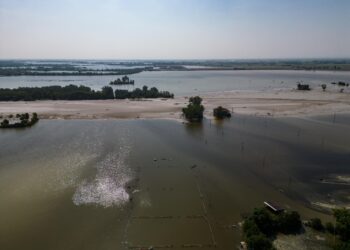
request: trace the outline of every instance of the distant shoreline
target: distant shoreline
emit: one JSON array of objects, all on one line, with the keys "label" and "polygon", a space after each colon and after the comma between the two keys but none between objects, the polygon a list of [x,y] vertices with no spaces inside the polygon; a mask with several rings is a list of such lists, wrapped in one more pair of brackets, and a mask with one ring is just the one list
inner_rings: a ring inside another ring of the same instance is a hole
[{"label": "distant shoreline", "polygon": [[101,73],[97,72],[91,73],[42,73],[20,74],[15,74],[5,75],[0,73],[0,77],[7,77],[30,76],[70,76],[111,76],[132,75],[137,74],[145,72],[184,72],[189,71],[187,72],[196,71],[294,71],[317,72],[350,72],[350,67],[345,69],[327,69],[317,68],[313,69],[297,68],[272,68],[274,67],[268,68],[269,67],[263,68],[224,68],[226,67],[220,68],[211,68],[199,68],[177,69],[161,69],[147,70],[143,70],[136,72],[127,72],[129,73],[121,72],[115,72]]},{"label": "distant shoreline", "polygon": [[0,76],[73,76],[124,75],[135,74],[148,71],[186,71],[223,70],[227,71],[244,70],[293,70],[316,71],[334,71],[339,72],[350,71],[350,59],[262,59],[258,60],[138,60],[110,61],[98,60],[94,61],[88,60],[0,60]]}]

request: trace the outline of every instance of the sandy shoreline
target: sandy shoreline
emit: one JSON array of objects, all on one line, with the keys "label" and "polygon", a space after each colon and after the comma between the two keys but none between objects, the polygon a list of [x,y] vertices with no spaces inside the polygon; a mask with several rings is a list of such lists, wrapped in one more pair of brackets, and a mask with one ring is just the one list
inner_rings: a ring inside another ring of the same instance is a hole
[{"label": "sandy shoreline", "polygon": [[[328,91],[324,92],[316,89],[311,91],[301,91],[286,89],[285,90],[257,91],[232,91],[212,93],[201,95],[205,109],[205,116],[211,118],[213,108],[220,105],[226,107],[235,113],[240,114],[263,116],[294,116],[315,115],[341,113],[350,113],[350,92],[343,93]],[[186,105],[188,101],[187,97],[177,97],[173,99],[154,99],[131,101],[133,100],[112,100],[80,101],[64,101],[0,102],[0,115],[13,114],[27,112],[37,112],[42,119],[129,119],[144,118],[167,119],[177,119],[181,118],[181,109]]]}]

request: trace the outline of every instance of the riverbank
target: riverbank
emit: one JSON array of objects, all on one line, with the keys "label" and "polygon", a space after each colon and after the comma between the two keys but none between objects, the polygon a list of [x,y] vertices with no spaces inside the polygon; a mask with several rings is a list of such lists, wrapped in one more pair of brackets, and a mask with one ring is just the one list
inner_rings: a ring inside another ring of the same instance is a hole
[{"label": "riverbank", "polygon": [[[211,119],[213,107],[224,106],[234,113],[261,116],[297,116],[320,115],[339,113],[346,113],[350,111],[350,92],[339,93],[338,91],[332,90],[323,91],[320,89],[316,89],[309,91],[300,91],[289,89],[279,89],[281,90],[258,91],[224,91],[212,93],[201,94],[205,108],[205,116]],[[172,119],[181,119],[181,110],[188,102],[188,97],[177,97],[172,99],[112,100],[61,101],[38,101],[26,102],[22,101],[16,102],[0,102],[0,114],[4,115],[12,113],[29,112],[36,112],[44,119],[135,119],[139,118]]]}]

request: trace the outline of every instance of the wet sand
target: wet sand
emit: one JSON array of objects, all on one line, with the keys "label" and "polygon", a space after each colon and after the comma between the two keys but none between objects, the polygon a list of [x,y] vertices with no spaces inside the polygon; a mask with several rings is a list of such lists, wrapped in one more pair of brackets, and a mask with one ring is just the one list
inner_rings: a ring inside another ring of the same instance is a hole
[{"label": "wet sand", "polygon": [[[293,116],[316,115],[324,115],[338,113],[346,113],[350,111],[350,92],[341,93],[333,91],[324,91],[316,89],[311,91],[301,91],[286,89],[283,90],[265,91],[229,91],[204,94],[200,95],[203,99],[203,103],[206,109],[205,116],[209,118],[212,117],[212,109],[220,105],[226,107],[235,113],[262,116]],[[128,119],[143,118],[170,119],[177,119],[181,118],[181,108],[187,105],[188,97],[177,97],[173,99],[121,100],[61,101],[5,102],[0,102],[0,114],[10,114],[28,112],[37,112],[41,118],[48,119],[93,119],[124,118]]]}]

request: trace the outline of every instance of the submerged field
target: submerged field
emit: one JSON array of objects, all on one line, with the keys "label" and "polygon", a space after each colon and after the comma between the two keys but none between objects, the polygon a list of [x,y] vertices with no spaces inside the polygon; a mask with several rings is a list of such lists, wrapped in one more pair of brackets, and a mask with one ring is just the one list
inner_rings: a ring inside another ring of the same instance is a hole
[{"label": "submerged field", "polygon": [[42,120],[30,129],[0,131],[0,212],[2,216],[0,227],[0,249],[125,249],[155,246],[173,249],[188,247],[206,249],[216,245],[218,249],[233,249],[239,242],[241,235],[238,224],[244,215],[266,200],[274,201],[287,208],[298,210],[304,219],[317,216],[330,221],[329,208],[336,206],[350,206],[349,187],[350,116],[344,115],[301,118],[276,118],[235,115],[229,120],[220,123],[206,119],[202,125],[187,125],[176,121],[158,120],[74,120],[58,121]]}]

